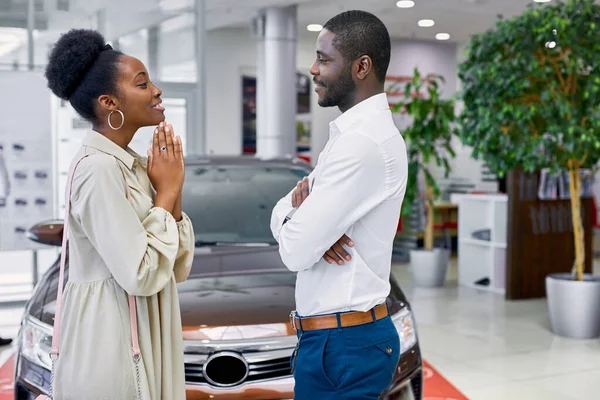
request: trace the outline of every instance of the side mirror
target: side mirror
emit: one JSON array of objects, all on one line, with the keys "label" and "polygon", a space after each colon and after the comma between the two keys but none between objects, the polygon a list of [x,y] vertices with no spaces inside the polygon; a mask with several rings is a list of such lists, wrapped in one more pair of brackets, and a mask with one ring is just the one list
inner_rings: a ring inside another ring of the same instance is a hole
[{"label": "side mirror", "polygon": [[51,221],[43,222],[35,225],[27,231],[26,236],[32,241],[46,245],[53,246],[61,246],[62,244],[63,234],[64,228],[62,220],[53,220]]}]

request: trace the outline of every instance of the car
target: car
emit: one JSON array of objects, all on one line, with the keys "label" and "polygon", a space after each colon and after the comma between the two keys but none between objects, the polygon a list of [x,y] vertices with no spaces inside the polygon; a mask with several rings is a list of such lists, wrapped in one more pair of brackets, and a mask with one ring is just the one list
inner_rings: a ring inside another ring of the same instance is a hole
[{"label": "car", "polygon": [[[185,184],[182,199],[184,209],[194,224],[196,239],[195,259],[189,278],[178,286],[183,329],[186,390],[186,399],[292,399],[294,384],[289,361],[298,339],[288,317],[295,306],[294,288],[296,276],[283,265],[270,230],[270,214],[277,201],[312,170],[309,165],[298,159],[265,160],[243,157],[200,157],[187,159]],[[59,259],[44,273],[26,306],[17,342],[15,382],[15,399],[30,400],[49,391],[51,365],[50,352],[59,276]],[[390,277],[391,291],[387,299],[388,308],[400,335],[402,352],[394,379],[381,399],[422,399],[422,362],[414,319],[410,305],[395,279]],[[40,223],[27,232],[31,240],[53,246],[60,246],[63,232],[61,220]]]}]

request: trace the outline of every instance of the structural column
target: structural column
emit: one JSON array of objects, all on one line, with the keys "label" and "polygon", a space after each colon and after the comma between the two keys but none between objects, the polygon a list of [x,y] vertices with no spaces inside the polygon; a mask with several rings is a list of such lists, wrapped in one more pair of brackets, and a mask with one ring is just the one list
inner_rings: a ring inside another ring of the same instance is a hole
[{"label": "structural column", "polygon": [[112,46],[114,50],[119,51],[121,51],[121,42],[119,38],[115,39],[114,38]]},{"label": "structural column", "polygon": [[206,0],[195,0],[195,53],[196,75],[195,112],[195,125],[194,129],[187,128],[190,133],[187,139],[188,141],[189,153],[193,154],[202,155],[207,154],[206,108],[206,69],[205,65],[206,61],[205,53],[206,43]]},{"label": "structural column", "polygon": [[148,67],[149,73],[153,80],[160,81],[159,60],[160,29],[160,26],[152,26],[148,28],[147,49],[148,47]]},{"label": "structural column", "polygon": [[108,36],[108,23],[106,15],[107,12],[105,7],[101,9],[97,10],[95,14],[95,18],[96,30],[98,30],[101,34],[105,36],[105,37]]},{"label": "structural column", "polygon": [[34,0],[28,0],[27,5],[27,21],[28,53],[28,69],[33,71],[34,67],[34,37],[33,32],[35,28],[35,7]]},{"label": "structural column", "polygon": [[267,138],[267,130],[268,122],[267,118],[266,87],[267,74],[265,52],[264,29],[264,16],[257,19],[257,28],[259,36],[256,49],[257,53],[256,82],[256,136],[257,155],[261,150],[265,152],[264,146],[261,138]]},{"label": "structural column", "polygon": [[257,92],[258,99],[257,118],[258,127],[257,134],[257,156],[264,158],[269,158],[287,156],[294,156],[296,152],[296,116],[297,110],[296,67],[297,35],[297,6],[267,8],[265,14],[264,57],[263,69],[261,72],[261,64],[262,60],[258,59],[259,71],[258,79],[264,78],[264,84],[257,84],[258,88],[264,90],[264,97]]}]

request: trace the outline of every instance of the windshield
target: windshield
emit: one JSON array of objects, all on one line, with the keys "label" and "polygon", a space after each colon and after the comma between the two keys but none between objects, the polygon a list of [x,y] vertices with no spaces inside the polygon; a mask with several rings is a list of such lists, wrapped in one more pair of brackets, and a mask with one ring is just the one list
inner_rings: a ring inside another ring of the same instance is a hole
[{"label": "windshield", "polygon": [[200,166],[187,169],[182,199],[182,207],[192,221],[194,227],[197,246],[221,244],[242,244],[253,245],[276,244],[270,229],[271,213],[277,202],[296,186],[297,182],[309,173],[308,168],[265,165],[220,165],[216,166]]}]

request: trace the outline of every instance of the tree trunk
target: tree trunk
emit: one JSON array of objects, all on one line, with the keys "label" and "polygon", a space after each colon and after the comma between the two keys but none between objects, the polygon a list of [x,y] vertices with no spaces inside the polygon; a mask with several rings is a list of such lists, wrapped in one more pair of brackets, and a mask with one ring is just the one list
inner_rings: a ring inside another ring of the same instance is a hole
[{"label": "tree trunk", "polygon": [[577,160],[569,160],[570,192],[571,208],[574,234],[575,252],[576,256],[575,263],[576,279],[580,281],[583,279],[584,263],[585,259],[584,240],[585,240],[581,213],[581,180],[579,172],[579,164]]},{"label": "tree trunk", "polygon": [[432,205],[433,203],[433,188],[426,184],[426,202],[427,220],[424,237],[424,242],[425,250],[430,251],[433,249],[434,235],[434,210]]}]

